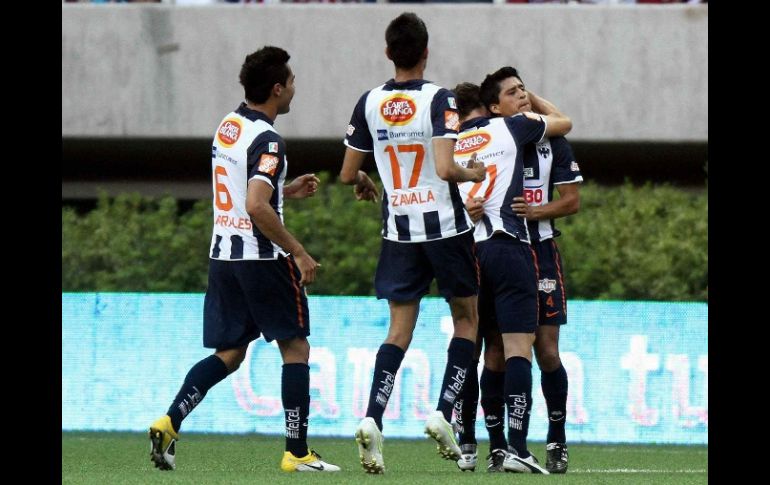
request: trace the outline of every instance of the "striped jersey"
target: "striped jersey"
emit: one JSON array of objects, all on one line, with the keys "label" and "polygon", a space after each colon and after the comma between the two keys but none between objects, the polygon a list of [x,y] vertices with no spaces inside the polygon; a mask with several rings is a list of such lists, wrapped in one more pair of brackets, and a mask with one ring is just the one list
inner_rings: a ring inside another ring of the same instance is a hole
[{"label": "striped jersey", "polygon": [[456,184],[444,181],[437,176],[432,138],[456,139],[459,118],[453,93],[426,80],[395,81],[391,79],[384,84],[365,93],[359,100],[354,110],[344,142],[346,146],[359,151],[373,152],[379,174],[383,184],[382,213],[383,224],[382,237],[399,242],[420,242],[450,237],[471,229],[472,223],[465,209]]},{"label": "striped jersey", "polygon": [[476,118],[465,121],[462,125],[458,140],[455,146],[455,162],[466,165],[473,153],[477,154],[476,161],[485,163],[487,173],[486,179],[480,183],[466,182],[459,184],[459,189],[464,201],[476,197],[484,197],[484,216],[476,223],[474,237],[477,242],[486,240],[496,232],[503,232],[526,242],[530,241],[526,221],[514,213],[511,207],[514,197],[523,195],[524,169],[524,147],[542,139],[546,126],[545,122],[530,119],[518,113],[512,117]]},{"label": "striped jersey", "polygon": [[271,120],[263,113],[249,109],[244,102],[235,111],[228,114],[221,122],[214,136],[212,148],[212,173],[214,222],[209,258],[220,260],[238,260],[277,259],[279,254],[286,256],[286,252],[263,235],[252,222],[246,210],[248,182],[254,179],[263,180],[275,189],[269,202],[283,223],[283,189],[287,168],[284,141],[273,128]]},{"label": "striped jersey", "polygon": [[[554,185],[583,182],[583,178],[570,145],[565,138],[559,137],[545,138],[536,144],[527,145],[524,149],[524,194],[525,200],[528,204],[537,206],[547,204],[553,200]],[[528,221],[528,228],[532,242],[544,240],[561,235],[555,227],[553,219],[537,221]]]}]

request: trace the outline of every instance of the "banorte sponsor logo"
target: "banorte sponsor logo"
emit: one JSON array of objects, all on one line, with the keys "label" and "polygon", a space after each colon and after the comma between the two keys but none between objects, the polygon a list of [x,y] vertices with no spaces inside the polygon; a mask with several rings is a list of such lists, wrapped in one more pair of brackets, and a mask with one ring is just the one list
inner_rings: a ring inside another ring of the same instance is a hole
[{"label": "banorte sponsor logo", "polygon": [[482,132],[478,132],[459,138],[455,145],[455,154],[458,155],[468,154],[479,150],[483,148],[491,141],[491,137],[488,133]]},{"label": "banorte sponsor logo", "polygon": [[386,98],[382,103],[380,107],[380,114],[387,124],[398,126],[404,125],[410,122],[416,113],[416,105],[413,99],[405,94],[399,93]]},{"label": "banorte sponsor logo", "polygon": [[241,125],[236,119],[227,119],[222,123],[217,132],[217,136],[220,142],[226,147],[230,147],[236,143],[241,133]]}]

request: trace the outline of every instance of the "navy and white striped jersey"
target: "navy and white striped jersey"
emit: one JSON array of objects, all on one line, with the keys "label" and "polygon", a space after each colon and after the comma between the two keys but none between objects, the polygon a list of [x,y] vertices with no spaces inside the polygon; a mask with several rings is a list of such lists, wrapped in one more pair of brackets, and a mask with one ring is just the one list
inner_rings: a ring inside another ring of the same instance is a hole
[{"label": "navy and white striped jersey", "polygon": [[465,121],[455,146],[455,162],[466,165],[473,153],[477,154],[476,160],[485,164],[487,172],[487,178],[480,183],[466,182],[459,184],[459,189],[464,201],[474,197],[481,197],[485,198],[483,218],[476,222],[474,237],[477,242],[486,240],[496,232],[504,232],[525,242],[530,241],[525,220],[515,214],[511,208],[512,198],[523,195],[524,163],[524,147],[542,139],[546,128],[545,122],[530,119],[520,113],[512,117],[476,118]]},{"label": "navy and white striped jersey", "polygon": [[220,260],[236,260],[277,259],[279,254],[286,256],[286,252],[263,235],[252,222],[246,210],[248,182],[258,178],[275,188],[269,203],[283,223],[283,189],[287,168],[284,141],[273,128],[272,122],[265,114],[249,109],[243,102],[235,111],[228,114],[219,125],[214,137],[212,149],[212,173],[214,222],[209,258]]},{"label": "navy and white striped jersey", "polygon": [[[525,201],[530,205],[545,205],[553,200],[554,185],[583,182],[583,178],[570,145],[564,137],[545,138],[538,143],[526,146],[524,150],[524,193]],[[533,242],[549,239],[561,234],[555,227],[553,219],[536,221],[528,221],[530,237]]]},{"label": "navy and white striped jersey", "polygon": [[382,234],[384,238],[399,242],[420,242],[450,237],[471,229],[472,224],[463,204],[456,185],[440,179],[436,172],[432,139],[437,137],[456,139],[459,118],[453,93],[426,80],[397,81],[392,80],[364,94],[355,107],[344,142],[346,146],[359,151],[373,152],[383,187],[382,211],[383,225]]}]

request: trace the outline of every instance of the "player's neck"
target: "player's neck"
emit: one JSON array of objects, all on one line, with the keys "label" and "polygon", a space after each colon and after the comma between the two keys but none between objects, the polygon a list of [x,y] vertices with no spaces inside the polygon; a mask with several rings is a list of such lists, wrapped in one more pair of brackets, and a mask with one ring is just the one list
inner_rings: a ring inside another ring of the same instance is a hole
[{"label": "player's neck", "polygon": [[413,68],[409,69],[396,68],[394,79],[397,82],[403,82],[411,80],[419,80],[423,79],[424,69],[421,64]]},{"label": "player's neck", "polygon": [[264,114],[274,122],[276,118],[278,113],[278,108],[273,103],[269,103],[256,104],[251,102],[247,100],[246,104],[249,109],[260,112]]}]

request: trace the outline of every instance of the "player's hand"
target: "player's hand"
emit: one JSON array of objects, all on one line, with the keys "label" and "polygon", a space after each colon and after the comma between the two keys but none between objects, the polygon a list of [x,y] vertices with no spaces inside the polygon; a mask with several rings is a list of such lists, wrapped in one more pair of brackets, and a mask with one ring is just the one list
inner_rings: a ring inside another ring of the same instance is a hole
[{"label": "player's hand", "polygon": [[483,162],[476,162],[477,153],[473,153],[467,164],[467,168],[474,172],[474,177],[470,180],[474,182],[479,182],[483,181],[486,177],[486,168]]},{"label": "player's hand", "polygon": [[511,207],[514,213],[520,217],[528,219],[534,219],[532,206],[529,206],[525,201],[524,197],[514,197]]},{"label": "player's hand", "polygon": [[302,199],[300,198],[312,197],[317,191],[320,180],[314,173],[302,175],[296,178],[288,185],[284,186],[284,196],[287,198]]},{"label": "player's hand", "polygon": [[483,205],[484,199],[481,197],[474,197],[466,202],[465,206],[471,218],[472,222],[476,223],[479,220],[483,217],[484,213],[484,209]]},{"label": "player's hand", "polygon": [[311,285],[315,279],[316,270],[322,265],[318,264],[303,248],[303,250],[293,255],[301,275],[300,285]]},{"label": "player's hand", "polygon": [[365,172],[359,171],[360,182],[354,185],[354,194],[357,200],[362,201],[360,200],[376,202],[379,198],[379,194],[376,186],[372,180],[368,176]]}]

